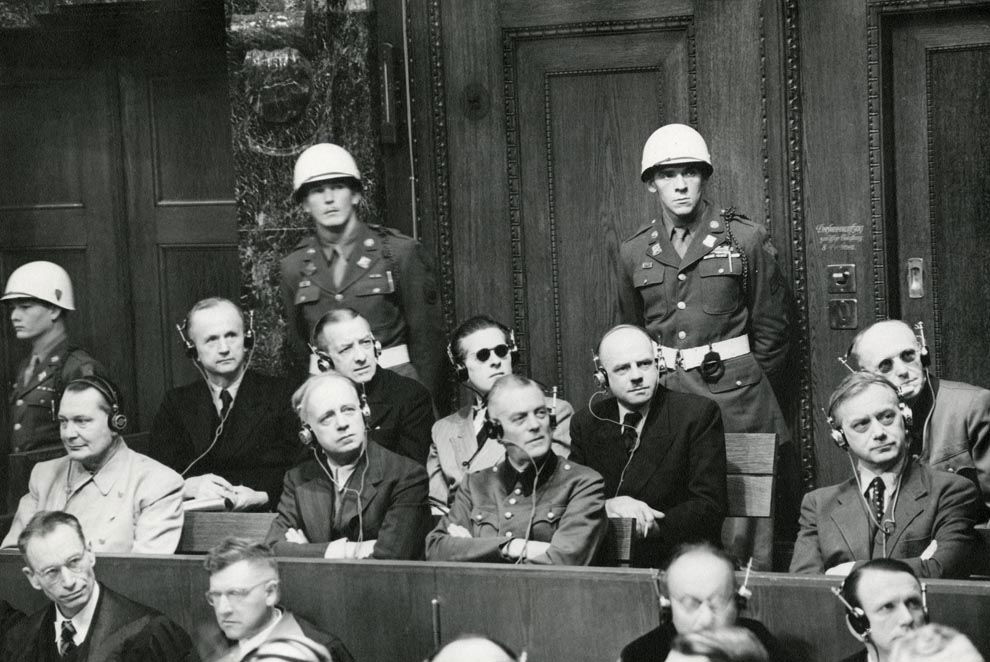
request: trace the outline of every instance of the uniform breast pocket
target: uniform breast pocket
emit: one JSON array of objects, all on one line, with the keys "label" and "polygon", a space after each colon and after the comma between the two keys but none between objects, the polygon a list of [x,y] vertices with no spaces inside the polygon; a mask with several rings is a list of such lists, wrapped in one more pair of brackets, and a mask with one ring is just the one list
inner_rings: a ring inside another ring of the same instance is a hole
[{"label": "uniform breast pocket", "polygon": [[[644,262],[644,266],[635,271],[633,277],[633,281],[643,303],[645,317],[649,320],[665,316],[668,310],[667,297],[663,284],[665,275],[663,266],[653,262]],[[645,265],[651,265],[646,269]]]},{"label": "uniform breast pocket", "polygon": [[743,304],[741,287],[742,263],[741,258],[714,257],[702,260],[698,268],[703,290],[703,308],[706,313],[713,315],[723,315],[731,313]]},{"label": "uniform breast pocket", "polygon": [[351,291],[355,297],[366,297],[391,294],[395,292],[396,288],[393,275],[391,271],[384,271],[380,272],[368,273],[355,283]]},{"label": "uniform breast pocket", "polygon": [[542,504],[538,504],[534,517],[532,530],[534,539],[549,540],[557,530],[562,516],[566,508],[566,503],[556,503],[550,505]]},{"label": "uniform breast pocket", "polygon": [[493,512],[478,508],[474,508],[471,514],[471,529],[473,537],[490,537],[497,536],[499,531],[499,522],[497,514]]},{"label": "uniform breast pocket", "polygon": [[320,290],[318,285],[310,285],[302,286],[297,288],[294,299],[295,306],[303,306],[307,304],[311,304],[317,302],[320,298]]}]

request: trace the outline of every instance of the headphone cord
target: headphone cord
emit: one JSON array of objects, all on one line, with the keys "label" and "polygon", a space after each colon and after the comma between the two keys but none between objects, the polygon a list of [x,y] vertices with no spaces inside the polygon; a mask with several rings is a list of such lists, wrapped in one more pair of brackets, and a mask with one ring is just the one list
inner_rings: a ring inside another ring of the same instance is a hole
[{"label": "headphone cord", "polygon": [[627,424],[622,422],[602,417],[596,414],[592,406],[595,396],[601,393],[605,393],[604,389],[591,393],[588,402],[588,409],[592,416],[600,421],[608,423],[613,423],[620,426],[624,431],[628,428],[636,434],[636,441],[632,449],[629,453],[626,463],[621,471],[613,499],[619,496],[619,492],[623,483],[625,474],[629,467],[636,451],[640,445],[641,439],[639,432],[636,427]]},{"label": "headphone cord", "polygon": [[[186,467],[180,474],[184,479],[189,471],[201,460],[213,450],[223,432],[225,424],[233,409],[234,403],[233,400],[216,428],[211,442],[205,450],[191,462]],[[212,386],[205,371],[197,358],[193,360],[194,364],[207,386],[212,403]],[[240,375],[237,379],[243,379],[250,365],[253,356],[254,348],[253,342],[251,347],[248,351],[248,355]]]},{"label": "headphone cord", "polygon": [[[367,455],[367,445],[368,441],[366,441],[358,460],[365,459],[365,465],[362,470],[360,485],[358,490],[344,486],[340,486],[333,477],[332,474],[321,458],[321,452],[315,447],[311,448],[317,463],[327,476],[333,486],[340,494],[342,498],[349,491],[355,493],[356,497],[359,528],[357,544],[364,542],[362,495],[365,485],[366,474],[370,464],[370,460]],[[324,452],[323,458],[327,458]],[[357,553],[355,549],[355,558]],[[329,462],[328,458],[325,462]]]},{"label": "headphone cord", "polygon": [[872,511],[868,502],[860,479],[858,470],[851,456],[847,450],[847,457],[851,465],[859,496],[859,502],[866,512],[869,521],[877,526],[883,536],[882,547],[882,556],[887,559],[887,554],[886,545],[889,534],[884,524],[889,521],[896,530],[896,517],[895,513],[896,507],[900,494],[900,487],[904,472],[906,469],[905,463],[906,459],[902,460],[902,465],[898,473],[891,504],[891,517],[889,520],[885,519],[881,522]]}]

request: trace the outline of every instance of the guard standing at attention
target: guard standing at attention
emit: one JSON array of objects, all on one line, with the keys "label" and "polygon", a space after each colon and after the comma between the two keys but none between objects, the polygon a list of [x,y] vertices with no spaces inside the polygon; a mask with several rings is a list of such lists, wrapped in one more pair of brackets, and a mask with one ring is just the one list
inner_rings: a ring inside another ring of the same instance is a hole
[{"label": "guard standing at attention", "polygon": [[357,164],[349,152],[334,144],[320,143],[305,149],[294,166],[293,195],[314,220],[314,233],[300,241],[292,253],[281,260],[281,293],[288,318],[287,331],[292,352],[300,363],[308,360],[307,341],[316,322],[330,309],[351,307],[369,322],[373,335],[381,342],[383,349],[378,361],[380,366],[419,380],[435,394],[439,384],[442,362],[441,317],[434,274],[422,246],[415,240],[385,226],[363,222],[359,217],[358,208],[362,195],[362,180]]},{"label": "guard standing at attention", "polygon": [[53,408],[64,385],[76,378],[103,373],[103,368],[86,352],[71,343],[66,330],[66,315],[75,309],[73,287],[68,273],[59,265],[45,261],[34,261],[21,266],[11,274],[1,300],[9,302],[10,317],[16,339],[31,343],[31,353],[17,367],[10,393],[11,450],[15,452],[30,450],[48,444],[60,444],[59,428]]},{"label": "guard standing at attention", "polygon": [[[726,432],[777,432],[780,444],[790,443],[790,436],[768,377],[783,367],[789,346],[789,295],[765,228],[730,209],[722,209],[702,198],[713,168],[706,140],[690,126],[670,123],[654,132],[643,146],[641,179],[660,201],[661,213],[620,245],[620,307],[623,322],[645,326],[660,346],[663,359],[661,383],[670,390],[698,394],[715,400],[720,406]],[[769,569],[772,547],[768,530],[753,550],[752,533],[725,530],[723,538],[732,550],[744,558],[755,552],[754,567]]]}]

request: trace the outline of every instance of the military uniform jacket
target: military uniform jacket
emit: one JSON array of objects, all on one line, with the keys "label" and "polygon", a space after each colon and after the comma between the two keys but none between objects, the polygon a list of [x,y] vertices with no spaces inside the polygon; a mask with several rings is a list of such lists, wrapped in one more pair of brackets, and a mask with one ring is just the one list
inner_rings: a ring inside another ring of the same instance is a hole
[{"label": "military uniform jacket", "polygon": [[287,317],[287,331],[290,347],[300,364],[308,360],[307,342],[317,321],[330,309],[344,307],[353,308],[367,320],[375,336],[385,348],[407,343],[410,359],[421,381],[435,394],[439,385],[443,343],[440,326],[441,317],[434,274],[421,245],[416,241],[390,228],[359,223],[345,273],[339,287],[335,286],[331,268],[316,237],[312,235],[301,240],[290,254],[281,260],[281,294]]},{"label": "military uniform jacket", "polygon": [[[967,578],[972,571],[982,568],[986,552],[973,528],[983,503],[973,482],[945,471],[938,471],[912,460],[905,467],[899,491],[888,507],[887,533],[875,526],[867,513],[864,499],[855,480],[850,479],[840,484],[815,490],[805,495],[801,508],[800,532],[796,541],[790,569],[791,573],[820,574],[832,567],[850,561],[864,561],[884,556],[904,560],[920,578]],[[931,554],[924,554],[934,540],[938,547]]]},{"label": "military uniform jacket", "polygon": [[[192,647],[189,636],[180,626],[159,612],[126,598],[101,584],[97,607],[87,636],[72,658],[73,662],[179,662],[189,659]],[[62,662],[55,643],[55,604],[51,605],[29,616],[9,633],[0,652],[0,659],[12,662]]]},{"label": "military uniform jacket", "polygon": [[672,390],[707,396],[720,403],[727,432],[777,432],[782,443],[789,434],[767,376],[780,368],[785,360],[789,345],[790,305],[787,289],[764,227],[736,215],[727,221],[712,204],[705,202],[683,260],[672,245],[661,217],[653,220],[620,245],[619,303],[623,322],[645,326],[657,342],[673,349],[692,348],[748,334],[752,354],[724,360],[724,373],[713,383],[704,382],[697,368],[685,372],[670,365],[662,383]]},{"label": "military uniform jacket", "polygon": [[48,444],[59,443],[59,428],[52,411],[62,389],[70,380],[104,372],[102,366],[83,350],[72,346],[67,338],[54,347],[47,357],[43,357],[29,384],[23,386],[22,377],[30,361],[30,355],[19,365],[10,391],[11,421],[12,427],[11,446],[14,451],[24,451]]},{"label": "military uniform jacket", "polygon": [[[535,472],[531,467],[520,475],[507,461],[492,468],[468,475],[457,492],[449,514],[443,517],[427,538],[427,559],[437,561],[507,562],[501,552],[501,547],[513,538],[525,538],[533,508],[533,479]],[[558,457],[549,450],[536,483],[536,505],[529,540],[550,543],[549,551],[527,563],[562,565],[587,565],[591,563],[607,529],[602,477],[592,469]],[[472,538],[451,536],[447,527],[455,523],[471,532]]]}]

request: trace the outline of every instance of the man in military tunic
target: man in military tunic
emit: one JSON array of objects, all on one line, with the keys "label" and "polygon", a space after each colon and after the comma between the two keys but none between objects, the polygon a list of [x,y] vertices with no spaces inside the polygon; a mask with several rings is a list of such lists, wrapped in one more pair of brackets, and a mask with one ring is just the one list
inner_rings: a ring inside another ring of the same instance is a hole
[{"label": "man in military tunic", "polygon": [[9,302],[11,320],[17,340],[31,343],[31,353],[17,367],[10,393],[11,423],[10,449],[15,452],[30,450],[47,444],[60,444],[58,424],[53,413],[53,403],[64,385],[76,378],[104,372],[102,367],[87,353],[71,343],[66,330],[66,315],[75,309],[72,283],[66,271],[54,263],[38,260],[15,269],[8,280],[2,300]]},{"label": "man in military tunic", "polygon": [[418,242],[390,228],[365,222],[357,216],[362,188],[361,176],[354,158],[344,149],[328,142],[309,147],[297,160],[294,173],[294,197],[313,218],[314,234],[301,240],[292,252],[281,261],[281,292],[288,319],[287,330],[291,350],[301,364],[309,358],[306,343],[316,322],[331,308],[346,307],[356,310],[370,323],[373,334],[384,347],[378,365],[420,381],[436,394],[442,362],[440,313],[434,276],[424,251]]},{"label": "man in military tunic", "polygon": [[[765,228],[730,210],[722,210],[702,197],[714,169],[705,139],[688,125],[669,124],[653,132],[643,148],[641,179],[660,202],[662,213],[621,244],[619,297],[622,322],[645,326],[661,347],[663,374],[661,381],[669,390],[699,394],[715,400],[721,408],[726,432],[776,432],[782,445],[791,439],[768,377],[783,367],[789,346],[789,296]],[[767,531],[753,551],[751,533],[728,531],[724,535],[734,552],[748,555],[755,551],[754,567],[769,569],[772,542]],[[794,458],[792,447],[781,454]]]}]

